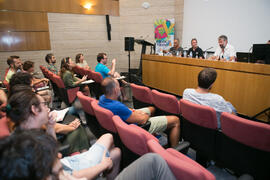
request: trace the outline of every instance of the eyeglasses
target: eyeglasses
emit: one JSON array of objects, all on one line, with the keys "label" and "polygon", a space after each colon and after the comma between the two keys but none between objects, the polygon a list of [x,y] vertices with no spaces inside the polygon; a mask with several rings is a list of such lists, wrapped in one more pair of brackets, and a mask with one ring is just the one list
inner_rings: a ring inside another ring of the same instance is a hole
[{"label": "eyeglasses", "polygon": [[43,101],[45,102],[40,102],[40,104],[42,104],[48,107],[49,106],[49,102]]}]

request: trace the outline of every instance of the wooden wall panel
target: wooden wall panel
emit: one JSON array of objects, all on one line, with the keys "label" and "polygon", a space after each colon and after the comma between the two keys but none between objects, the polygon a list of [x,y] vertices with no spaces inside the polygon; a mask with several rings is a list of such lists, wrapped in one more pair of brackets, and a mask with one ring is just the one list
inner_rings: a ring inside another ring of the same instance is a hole
[{"label": "wooden wall panel", "polygon": [[9,11],[0,11],[0,31],[48,31],[48,22],[47,13],[39,12],[29,12]]},{"label": "wooden wall panel", "polygon": [[50,49],[49,32],[0,32],[0,51],[17,51],[36,50],[46,50]]},{"label": "wooden wall panel", "polygon": [[120,16],[119,9],[119,1],[112,1],[112,7],[114,8],[111,8],[111,13],[110,14],[114,16]]},{"label": "wooden wall panel", "polygon": [[[91,14],[104,15],[106,14],[113,15],[118,15],[119,17],[119,1],[109,0],[1,0],[0,3],[0,9],[10,10],[23,11],[47,12],[66,13]],[[89,11],[81,6],[87,2],[88,2],[92,4],[92,7]]]}]

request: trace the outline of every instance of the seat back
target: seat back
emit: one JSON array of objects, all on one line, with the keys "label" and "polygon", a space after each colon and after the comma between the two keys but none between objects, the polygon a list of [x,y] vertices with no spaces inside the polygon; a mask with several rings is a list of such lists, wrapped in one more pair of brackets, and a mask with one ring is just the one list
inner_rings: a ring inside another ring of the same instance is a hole
[{"label": "seat back", "polygon": [[103,79],[101,74],[98,72],[91,71],[92,75],[92,79],[96,82],[99,83],[101,83]]},{"label": "seat back", "polygon": [[92,100],[91,105],[94,111],[96,117],[100,125],[107,130],[111,132],[116,133],[117,131],[112,119],[113,115],[113,113],[111,111],[104,108],[98,105],[99,104],[95,101],[93,101]]},{"label": "seat back", "polygon": [[84,111],[85,112],[93,116],[95,116],[94,111],[92,108],[91,103],[92,101],[96,101],[95,99],[84,95],[81,91],[78,91],[77,94],[77,96],[81,104]]},{"label": "seat back", "polygon": [[215,178],[211,173],[194,161],[183,154],[175,150],[171,149],[169,149],[165,150],[158,142],[151,140],[150,139],[147,143],[150,151],[159,154],[167,163],[174,175],[175,175],[176,179],[187,180],[195,179],[198,180],[215,180]]},{"label": "seat back", "polygon": [[222,133],[231,138],[234,139],[239,142],[248,146],[265,151],[270,152],[270,125],[258,122],[251,121],[237,116],[229,113],[223,112],[221,116],[222,132]]},{"label": "seat back", "polygon": [[93,81],[94,80],[95,82],[91,84],[91,94],[93,93],[95,95],[96,99],[100,99],[99,98],[102,94],[101,83],[103,79],[100,73],[99,72],[95,72],[90,70],[91,71],[87,73],[91,73],[91,77]]},{"label": "seat back", "polygon": [[152,90],[153,103],[156,107],[165,112],[177,115],[180,115],[179,102],[175,96],[168,94],[159,92],[156,90]]},{"label": "seat back", "polygon": [[[119,135],[122,142],[129,150],[138,155],[142,155],[149,152],[147,145],[147,140],[150,139],[156,139],[156,138],[143,129],[137,126],[132,124],[130,125],[126,124],[119,116],[113,116],[113,121]],[[146,134],[148,133],[149,135]],[[132,136],[132,141],[131,139]]]},{"label": "seat back", "polygon": [[60,76],[54,74],[52,77],[53,78],[53,82],[55,82],[55,83],[59,89],[60,93],[60,96],[61,100],[65,102],[68,106],[72,104],[76,97],[77,93],[78,92],[80,88],[79,87],[69,88],[70,89],[65,88],[64,82],[63,81]]},{"label": "seat back", "polygon": [[92,74],[93,71],[88,69],[84,69],[84,72],[86,76],[87,74],[87,79],[93,79],[92,76],[93,72]]},{"label": "seat back", "polygon": [[270,125],[245,119],[228,113],[223,112],[221,116],[221,122],[222,134],[219,138],[217,142],[219,142],[217,149],[217,159],[225,166],[231,169],[238,174],[242,174],[246,173],[252,175],[256,179],[270,179],[270,173],[269,169],[270,161]]},{"label": "seat back", "polygon": [[103,134],[106,133],[99,123],[98,122],[91,104],[92,101],[96,101],[97,103],[97,100],[93,98],[86,96],[80,91],[78,91],[77,94],[77,96],[82,106],[83,110],[85,113],[87,121],[87,124],[93,134],[98,138]]},{"label": "seat back", "polygon": [[[87,73],[88,70],[77,65],[76,66],[72,68],[73,72],[81,77],[83,77],[85,75],[89,76],[88,75],[88,71]],[[86,77],[89,79],[90,79],[90,77]]]},{"label": "seat back", "polygon": [[7,120],[6,116],[3,116],[0,120],[0,139],[10,135],[10,132],[8,127]]},{"label": "seat back", "polygon": [[133,100],[134,108],[138,109],[139,108],[145,107],[153,104],[152,92],[151,91],[148,87],[144,86],[137,85],[133,83],[130,84],[132,90]]},{"label": "seat back", "polygon": [[207,128],[213,129],[217,129],[217,121],[216,112],[213,108],[206,106],[201,105],[193,103],[187,100],[181,99],[180,102],[180,110],[182,114],[183,117],[194,124]]},{"label": "seat back", "polygon": [[183,99],[180,99],[180,110],[182,114],[181,134],[184,140],[190,142],[190,146],[197,151],[196,156],[196,161],[204,165],[207,160],[215,160],[216,156],[216,144],[217,126],[217,122],[216,113],[214,109],[210,107],[196,104]]},{"label": "seat back", "polygon": [[64,82],[63,81],[60,76],[54,75],[53,77],[57,86],[59,87],[57,88],[65,88]]}]

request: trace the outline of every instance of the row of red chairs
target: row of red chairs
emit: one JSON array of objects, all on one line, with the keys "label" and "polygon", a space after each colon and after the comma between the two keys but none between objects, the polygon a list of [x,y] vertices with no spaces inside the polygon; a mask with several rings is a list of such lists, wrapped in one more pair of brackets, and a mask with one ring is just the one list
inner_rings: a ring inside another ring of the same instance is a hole
[{"label": "row of red chairs", "polygon": [[75,100],[77,91],[79,91],[79,87],[71,88],[66,88],[63,81],[60,76],[57,75],[53,73],[43,66],[40,66],[40,68],[43,74],[46,78],[50,80],[51,83],[55,94],[68,106],[70,106],[74,101]]},{"label": "row of red chairs", "polygon": [[179,100],[174,96],[169,94],[159,92],[155,90],[150,90],[148,87],[131,84],[133,96],[135,103],[134,105],[141,103],[154,106],[166,112],[180,116],[181,120],[181,136],[184,140],[189,142],[191,147],[197,151],[196,156],[197,154],[196,160],[201,163],[205,160],[214,160],[223,166],[232,170],[239,175],[247,173],[252,175],[256,179],[270,179],[270,173],[269,169],[270,159],[270,125],[245,119],[229,113],[222,113],[220,118],[221,124],[221,130],[218,130],[217,125],[217,119],[215,110],[211,107],[195,104],[183,99]]},{"label": "row of red chairs", "polygon": [[[165,149],[158,143],[158,139],[143,129],[137,126],[132,124],[128,125],[121,120],[119,116],[114,116],[112,112],[99,106],[98,101],[90,97],[84,96],[81,92],[77,92],[78,99],[79,99],[86,114],[96,118],[101,127],[105,129],[109,132],[115,135],[118,135],[122,143],[131,151],[136,154],[140,156],[147,153],[152,152],[157,153],[165,159],[177,179],[188,179],[211,180],[215,178],[210,172],[197,163],[176,150],[169,148],[170,149]],[[88,119],[88,121],[93,121],[93,119]],[[87,123],[91,126],[91,122]]]}]

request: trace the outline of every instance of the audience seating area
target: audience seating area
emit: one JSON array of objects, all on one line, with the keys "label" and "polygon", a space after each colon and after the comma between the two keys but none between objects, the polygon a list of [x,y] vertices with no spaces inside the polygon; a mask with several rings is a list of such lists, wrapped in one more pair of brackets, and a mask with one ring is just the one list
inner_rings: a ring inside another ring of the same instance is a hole
[{"label": "audience seating area", "polygon": [[[190,180],[190,179],[209,180],[214,180],[215,176],[205,169],[208,161],[213,160],[222,167],[229,169],[239,176],[243,174],[249,174],[256,179],[270,179],[269,162],[270,164],[270,125],[245,119],[232,114],[222,113],[221,118],[221,129],[218,129],[216,112],[213,108],[192,103],[182,99],[178,100],[176,96],[131,83],[130,86],[132,91],[133,97],[134,108],[140,108],[148,106],[155,106],[157,110],[156,114],[176,115],[180,118],[181,128],[180,136],[183,140],[179,143],[190,142],[190,147],[196,151],[196,161],[181,153],[171,148],[166,149],[159,144],[159,140],[153,135],[136,125],[132,124],[127,124],[121,120],[119,116],[114,116],[112,112],[99,106],[97,100],[101,94],[100,84],[102,80],[102,76],[98,73],[75,66],[73,72],[81,76],[87,75],[87,79],[95,80],[91,89],[96,99],[86,96],[79,91],[79,87],[73,88],[66,88],[60,76],[54,74],[42,65],[40,68],[45,77],[50,80],[55,95],[59,97],[67,106],[71,106],[77,97],[86,116],[87,125],[97,138],[108,131],[113,134],[116,146],[120,147],[122,151],[122,169],[139,157],[147,153],[152,152],[157,153],[165,159],[177,179]],[[6,118],[1,118],[0,122],[1,129],[0,138],[9,134],[6,123]]]},{"label": "audience seating area", "polygon": [[[155,106],[164,112],[175,114],[181,117],[181,136],[183,141],[188,141],[192,149],[196,150],[196,161],[206,167],[208,162],[212,160],[222,167],[230,169],[235,175],[239,176],[243,174],[249,174],[256,179],[270,179],[269,162],[270,164],[270,125],[245,119],[232,114],[222,113],[221,120],[221,128],[219,131],[217,124],[217,118],[215,110],[211,107],[195,104],[183,99],[179,100],[173,95],[160,92],[156,90],[152,90],[152,96],[150,93],[144,98],[142,96],[151,91],[148,87],[140,86],[131,84],[132,90],[134,92],[133,97],[136,101],[143,101],[149,97],[152,97],[152,103],[148,103]],[[194,180],[198,178],[190,178]]]},{"label": "audience seating area", "polygon": [[[83,98],[84,100],[83,106],[91,104],[89,107],[90,111],[87,109],[86,113],[90,114],[93,109],[95,115],[99,122],[101,127],[114,134],[120,137],[121,142],[116,144],[121,148],[123,155],[123,163],[122,167],[124,167],[131,163],[130,161],[133,161],[142,155],[151,152],[155,152],[155,148],[151,149],[152,146],[148,145],[150,141],[154,141],[160,148],[157,152],[159,154],[167,161],[169,166],[172,170],[176,177],[179,178],[183,174],[187,174],[185,179],[192,177],[196,177],[196,179],[208,179],[210,180],[215,178],[211,173],[194,161],[183,154],[170,148],[166,150],[158,144],[158,139],[140,127],[136,125],[132,124],[128,125],[121,120],[119,116],[115,116],[109,111],[101,107],[97,103],[97,101],[90,98],[85,98],[82,96],[85,96],[78,92],[77,94],[81,102]],[[182,166],[183,163],[190,164],[190,168],[186,168],[186,165]],[[165,157],[163,151],[165,151],[168,155],[168,159],[164,158]],[[197,170],[191,170],[197,166]],[[88,101],[88,103],[85,102]]]}]

